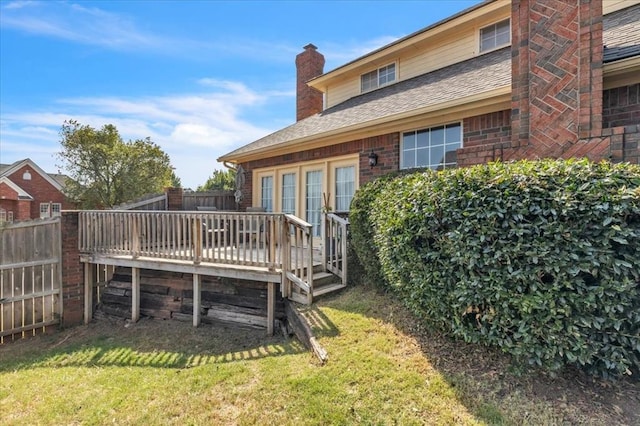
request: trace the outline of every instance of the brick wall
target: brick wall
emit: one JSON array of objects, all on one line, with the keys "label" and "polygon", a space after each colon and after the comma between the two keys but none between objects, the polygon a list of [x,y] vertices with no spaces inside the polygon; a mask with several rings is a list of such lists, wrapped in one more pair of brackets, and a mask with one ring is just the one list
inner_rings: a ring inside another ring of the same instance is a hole
[{"label": "brick wall", "polygon": [[[399,169],[399,133],[387,134],[314,149],[291,153],[280,156],[261,159],[241,164],[245,172],[245,182],[242,190],[243,198],[240,209],[245,210],[252,202],[252,170],[278,166],[284,166],[304,162],[327,159],[333,157],[359,153],[360,185],[388,173]],[[378,161],[376,167],[369,167],[368,157],[372,150],[378,155]]]},{"label": "brick wall", "polygon": [[635,124],[622,127],[614,127],[603,131],[604,136],[610,136],[611,142],[611,160],[614,162],[629,162],[633,164],[640,164],[640,124]]},{"label": "brick wall", "polygon": [[511,149],[511,142],[512,138],[511,129],[511,110],[504,110],[496,112],[464,119],[463,124],[463,147],[457,151],[457,161],[459,166],[467,166],[486,163],[494,160],[503,158],[505,149]]},{"label": "brick wall", "polygon": [[183,188],[165,188],[165,192],[167,197],[167,209],[171,211],[179,210],[183,209]]},{"label": "brick wall", "polygon": [[31,219],[30,215],[31,207],[31,200],[18,200],[18,193],[6,184],[0,182],[0,208],[6,211],[8,216],[10,211],[13,215],[13,221],[20,221]]},{"label": "brick wall", "polygon": [[78,247],[78,235],[79,215],[77,211],[67,211],[62,213],[61,221],[62,243],[62,293],[63,313],[62,324],[64,327],[81,324],[83,322],[84,308],[84,272],[83,265],[80,261],[80,255]]},{"label": "brick wall", "polygon": [[512,6],[512,147],[511,158],[560,157],[576,140],[600,136],[602,125],[602,1],[524,0],[513,0]]},{"label": "brick wall", "polygon": [[605,90],[603,94],[603,127],[606,128],[632,125],[640,123],[640,83],[632,85]]},{"label": "brick wall", "polygon": [[[76,207],[67,200],[63,193],[48,182],[44,177],[27,165],[25,165],[10,175],[9,179],[33,197],[33,201],[30,204],[30,211],[29,218],[36,219],[40,217],[40,203],[60,203],[63,209],[72,209]],[[25,171],[30,175],[31,179],[24,179]]]}]

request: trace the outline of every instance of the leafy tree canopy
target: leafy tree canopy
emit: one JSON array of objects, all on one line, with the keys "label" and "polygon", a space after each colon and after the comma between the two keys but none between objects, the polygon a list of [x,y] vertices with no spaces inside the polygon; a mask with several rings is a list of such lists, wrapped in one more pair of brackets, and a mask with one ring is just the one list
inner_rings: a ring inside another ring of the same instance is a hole
[{"label": "leafy tree canopy", "polygon": [[172,170],[171,175],[170,182],[171,180],[171,187],[176,188],[181,188],[182,186],[181,179],[176,175],[174,170]]},{"label": "leafy tree canopy", "polygon": [[163,188],[172,184],[173,172],[168,155],[156,144],[148,138],[124,142],[115,126],[108,124],[99,129],[95,129],[87,125],[83,125],[74,120],[68,120],[62,125],[60,133],[62,151],[57,154],[62,164],[58,166],[64,168],[72,179],[67,186],[68,195],[82,208],[109,208],[147,194],[161,192]]},{"label": "leafy tree canopy", "polygon": [[218,170],[214,170],[212,175],[203,185],[198,187],[196,191],[221,190],[235,190],[235,178],[236,174],[235,170],[229,169],[224,171]]}]

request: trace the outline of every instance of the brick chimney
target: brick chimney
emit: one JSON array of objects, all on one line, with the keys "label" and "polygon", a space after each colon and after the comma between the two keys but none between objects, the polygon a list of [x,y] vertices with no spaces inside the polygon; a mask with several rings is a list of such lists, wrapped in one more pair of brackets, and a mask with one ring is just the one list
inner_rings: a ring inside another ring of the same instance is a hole
[{"label": "brick chimney", "polygon": [[602,132],[603,47],[602,36],[602,0],[513,0],[511,17],[512,31],[512,146],[519,157],[561,157],[578,141],[600,136]]},{"label": "brick chimney", "polygon": [[323,93],[307,85],[308,81],[318,76],[323,74],[323,69],[325,62],[324,56],[317,51],[317,47],[312,44],[309,44],[304,47],[304,51],[296,56],[297,81],[296,120],[299,121],[322,111],[323,107]]}]

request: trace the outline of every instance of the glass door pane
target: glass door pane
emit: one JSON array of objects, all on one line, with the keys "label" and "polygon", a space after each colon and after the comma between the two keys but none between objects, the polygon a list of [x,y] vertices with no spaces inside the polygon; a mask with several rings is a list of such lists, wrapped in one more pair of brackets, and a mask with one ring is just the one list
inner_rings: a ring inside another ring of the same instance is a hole
[{"label": "glass door pane", "polygon": [[312,225],[313,225],[313,235],[317,237],[320,236],[322,197],[322,170],[310,171],[306,173],[306,221]]},{"label": "glass door pane", "polygon": [[295,173],[288,173],[282,175],[282,213],[295,214],[296,198],[296,177]]},{"label": "glass door pane", "polygon": [[273,208],[273,176],[262,177],[261,205],[263,207],[264,207],[266,212],[272,212]]},{"label": "glass door pane", "polygon": [[340,212],[349,210],[350,204],[355,191],[355,166],[350,166],[348,167],[339,167],[335,169],[336,174],[335,178],[336,192],[336,201],[335,210]]}]

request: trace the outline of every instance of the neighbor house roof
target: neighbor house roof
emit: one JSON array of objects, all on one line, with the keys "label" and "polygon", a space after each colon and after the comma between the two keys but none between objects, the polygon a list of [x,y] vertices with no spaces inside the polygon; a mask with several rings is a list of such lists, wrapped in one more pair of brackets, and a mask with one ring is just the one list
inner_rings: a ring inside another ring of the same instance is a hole
[{"label": "neighbor house roof", "polygon": [[[320,138],[359,127],[365,128],[372,123],[384,119],[393,120],[399,116],[431,106],[435,107],[456,100],[463,101],[468,98],[511,86],[511,48],[507,47],[496,51],[486,54],[388,86],[352,98],[237,149],[220,157],[217,161],[229,161],[275,148],[304,142],[312,138]],[[604,16],[603,28],[604,62],[612,62],[632,56],[640,56],[640,4]]]},{"label": "neighbor house roof", "polygon": [[12,181],[6,176],[0,176],[0,184],[6,184],[10,188],[17,193],[18,200],[33,200],[33,197],[18,185]]},{"label": "neighbor house roof", "polygon": [[64,191],[65,181],[68,177],[60,174],[51,174],[47,173],[34,162],[28,158],[26,159],[17,161],[11,164],[0,164],[0,177],[9,176],[24,166],[27,166],[39,174],[53,186],[58,190],[62,192]]}]

